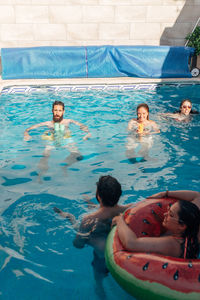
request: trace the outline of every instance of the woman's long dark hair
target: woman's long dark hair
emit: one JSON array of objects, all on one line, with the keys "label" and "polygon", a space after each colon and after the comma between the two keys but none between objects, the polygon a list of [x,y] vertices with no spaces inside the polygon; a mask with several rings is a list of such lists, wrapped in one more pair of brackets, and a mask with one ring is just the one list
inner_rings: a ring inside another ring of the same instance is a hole
[{"label": "woman's long dark hair", "polygon": [[180,224],[184,224],[187,226],[186,229],[182,235],[184,239],[184,241],[181,245],[182,249],[182,253],[181,257],[184,257],[184,252],[185,246],[187,247],[186,252],[186,257],[184,258],[190,258],[192,259],[197,258],[200,249],[199,248],[198,236],[200,224],[200,211],[198,207],[194,204],[191,202],[183,200],[179,200],[179,206],[180,208],[178,213],[179,217],[179,222]]}]

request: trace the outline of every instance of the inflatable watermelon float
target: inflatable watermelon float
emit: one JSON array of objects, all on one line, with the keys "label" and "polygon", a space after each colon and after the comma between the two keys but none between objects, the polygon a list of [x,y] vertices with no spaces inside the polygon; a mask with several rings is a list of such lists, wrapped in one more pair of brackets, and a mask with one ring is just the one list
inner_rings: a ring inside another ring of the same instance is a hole
[{"label": "inflatable watermelon float", "polygon": [[[177,258],[150,253],[132,252],[125,250],[118,237],[116,227],[111,230],[107,240],[105,253],[106,263],[109,270],[114,278],[122,288],[137,299],[154,300],[200,300],[200,259],[187,259]],[[172,204],[177,200],[169,198],[161,199],[148,199],[141,202],[126,211],[124,215],[125,220],[131,229],[133,229],[137,236],[160,236],[164,231],[162,224],[164,218],[164,214],[167,210],[168,205]]]}]

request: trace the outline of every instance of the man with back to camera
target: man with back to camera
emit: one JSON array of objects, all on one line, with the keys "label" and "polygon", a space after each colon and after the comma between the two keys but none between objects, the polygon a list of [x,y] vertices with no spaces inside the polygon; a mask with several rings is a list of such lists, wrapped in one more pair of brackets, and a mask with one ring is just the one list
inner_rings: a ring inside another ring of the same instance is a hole
[{"label": "man with back to camera", "polygon": [[50,129],[42,135],[42,139],[48,141],[43,154],[43,158],[40,160],[39,167],[44,173],[48,168],[48,159],[50,155],[52,149],[56,147],[62,147],[66,148],[70,151],[70,155],[64,161],[68,166],[77,161],[81,159],[82,157],[79,151],[71,137],[69,126],[71,123],[79,126],[82,131],[86,132],[86,134],[82,139],[87,140],[91,135],[89,131],[87,126],[72,119],[64,119],[63,117],[65,110],[64,103],[61,101],[55,101],[52,106],[53,119],[50,121],[42,122],[34,125],[28,128],[24,132],[24,140],[28,142],[31,138],[28,131],[35,129],[39,127],[45,126]]},{"label": "man with back to camera", "polygon": [[73,241],[73,245],[77,248],[84,248],[85,245],[89,245],[93,247],[93,259],[92,263],[94,275],[96,281],[97,287],[97,292],[103,293],[102,279],[107,275],[108,271],[105,264],[104,252],[107,236],[110,231],[112,222],[112,218],[118,215],[123,212],[133,204],[119,205],[118,202],[122,194],[121,185],[117,180],[117,179],[109,175],[105,176],[101,176],[97,183],[96,194],[96,198],[99,204],[98,206],[93,204],[93,208],[96,207],[95,211],[84,216],[79,226],[79,224],[74,215],[70,214],[72,213],[65,212],[54,206],[54,211],[70,221],[74,228],[77,229],[77,233]]}]

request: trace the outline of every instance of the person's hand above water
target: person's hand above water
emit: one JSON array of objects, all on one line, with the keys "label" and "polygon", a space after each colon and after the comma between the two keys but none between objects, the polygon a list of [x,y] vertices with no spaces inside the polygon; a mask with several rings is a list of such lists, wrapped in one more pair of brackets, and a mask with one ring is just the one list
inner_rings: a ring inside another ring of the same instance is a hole
[{"label": "person's hand above water", "polygon": [[98,207],[99,206],[91,201],[91,197],[89,195],[85,194],[83,195],[83,199],[88,205],[88,209],[93,209]]},{"label": "person's hand above water", "polygon": [[28,141],[32,139],[32,138],[29,134],[29,133],[25,131],[24,134],[24,141]]},{"label": "person's hand above water", "polygon": [[60,209],[56,207],[53,208],[54,212],[55,212],[57,213],[64,218],[65,218],[70,221],[72,225],[74,225],[78,222],[77,221],[74,215],[68,212],[65,212]]},{"label": "person's hand above water", "polygon": [[83,138],[83,140],[86,140],[91,137],[91,133],[89,131],[87,126],[83,124],[79,123],[80,127],[81,130],[85,132],[86,132],[86,134]]},{"label": "person's hand above water", "polygon": [[112,227],[116,225],[118,225],[118,224],[121,220],[122,218],[123,220],[123,214],[121,213],[120,215],[116,216],[112,219],[112,226],[111,224]]}]

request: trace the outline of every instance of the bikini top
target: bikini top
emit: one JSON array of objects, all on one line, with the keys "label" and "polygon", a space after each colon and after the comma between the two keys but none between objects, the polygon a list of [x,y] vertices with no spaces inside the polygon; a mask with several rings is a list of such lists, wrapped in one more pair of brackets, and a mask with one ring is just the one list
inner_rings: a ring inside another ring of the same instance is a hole
[{"label": "bikini top", "polygon": [[188,239],[186,236],[185,240],[181,237],[174,237],[174,239],[179,240],[184,240],[185,244],[184,242],[184,246],[183,257],[181,253],[180,258],[184,257],[182,258],[186,259],[187,250],[188,244]]}]

